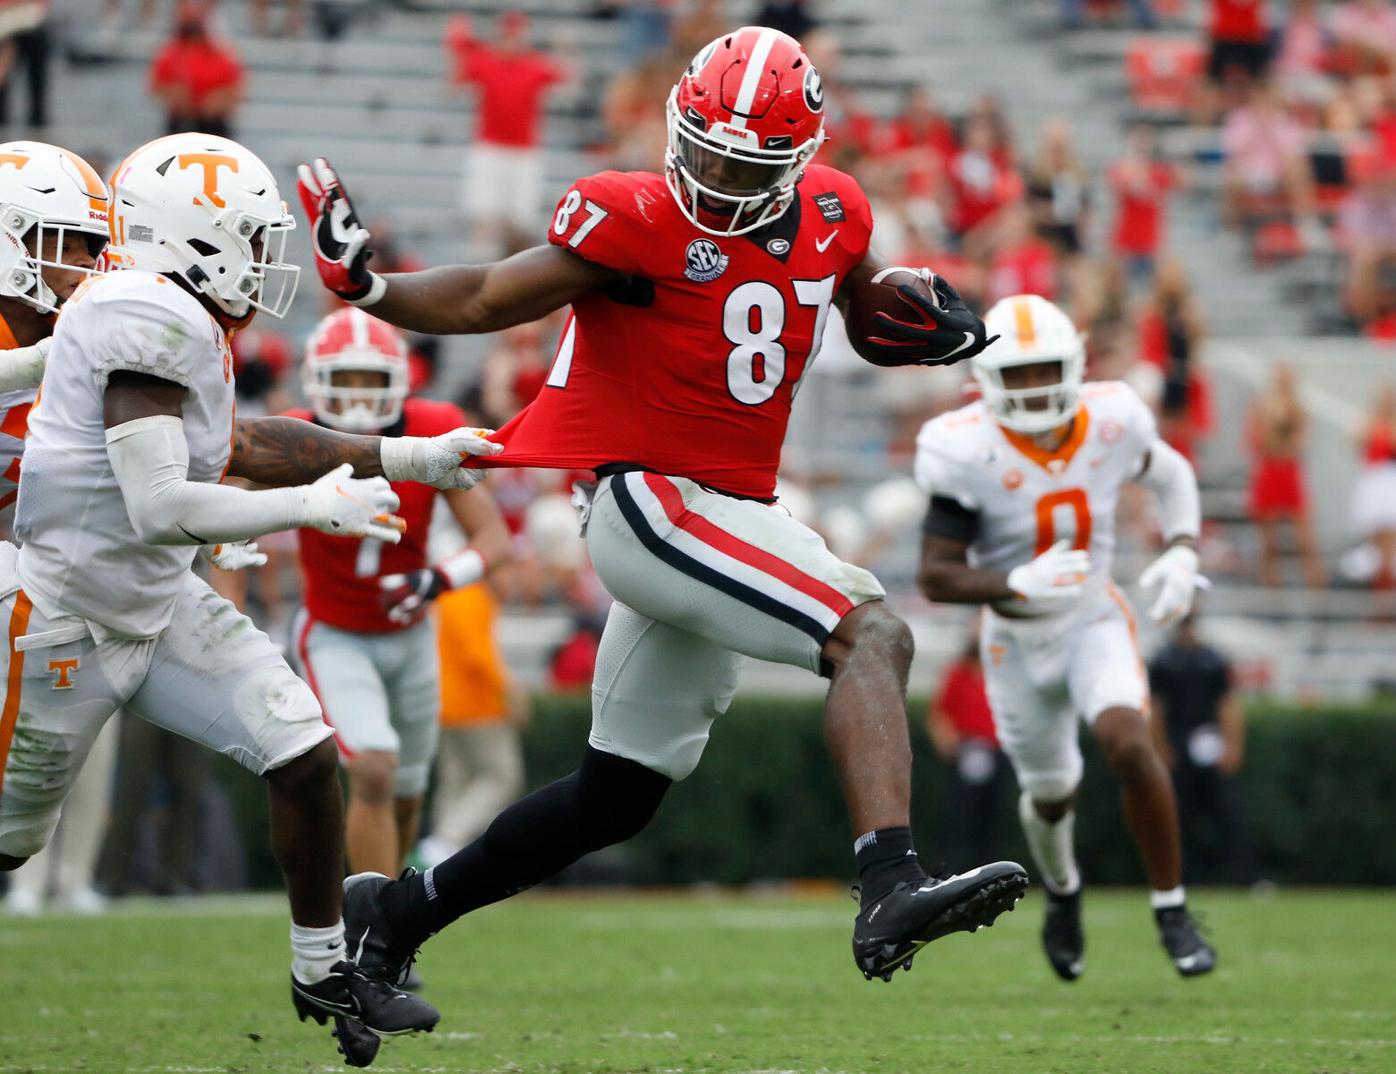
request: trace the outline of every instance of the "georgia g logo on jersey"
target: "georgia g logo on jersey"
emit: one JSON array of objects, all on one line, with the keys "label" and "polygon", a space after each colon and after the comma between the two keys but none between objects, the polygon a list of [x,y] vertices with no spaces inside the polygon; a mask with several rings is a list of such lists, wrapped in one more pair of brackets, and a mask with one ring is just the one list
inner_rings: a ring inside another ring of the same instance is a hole
[{"label": "georgia g logo on jersey", "polygon": [[688,246],[685,255],[685,276],[696,282],[710,282],[724,273],[729,263],[729,256],[723,253],[716,243],[708,238],[694,239]]}]

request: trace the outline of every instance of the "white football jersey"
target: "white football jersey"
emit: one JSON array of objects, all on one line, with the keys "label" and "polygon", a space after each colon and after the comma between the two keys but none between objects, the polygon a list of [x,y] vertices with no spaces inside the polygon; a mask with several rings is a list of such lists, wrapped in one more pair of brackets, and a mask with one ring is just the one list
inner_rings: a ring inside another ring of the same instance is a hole
[{"label": "white football jersey", "polygon": [[159,546],[144,544],[134,532],[107,454],[103,411],[108,375],[126,369],[183,385],[183,424],[189,452],[189,481],[219,482],[230,459],[235,405],[231,351],[226,334],[196,298],[164,276],[128,269],[87,280],[64,307],[56,329],[38,404],[31,410],[16,520],[16,535],[23,545],[18,562],[19,579],[35,604],[48,615],[74,614],[88,621],[99,636],[151,637],[165,629],[197,550],[195,546]]},{"label": "white football jersey", "polygon": [[[931,495],[951,498],[977,517],[969,555],[971,565],[1006,571],[1025,563],[1063,538],[1090,553],[1093,573],[1077,605],[1100,596],[1109,580],[1115,537],[1115,515],[1121,486],[1140,475],[1148,451],[1158,438],[1153,415],[1136,393],[1123,382],[1096,382],[1083,385],[1080,408],[1067,441],[1055,452],[1046,452],[1024,436],[1002,428],[981,401],[928,421],[918,435],[915,468],[917,483]],[[998,609],[1015,616],[1042,614],[1049,610],[1020,599]],[[1068,611],[1055,601],[1051,610]]]}]

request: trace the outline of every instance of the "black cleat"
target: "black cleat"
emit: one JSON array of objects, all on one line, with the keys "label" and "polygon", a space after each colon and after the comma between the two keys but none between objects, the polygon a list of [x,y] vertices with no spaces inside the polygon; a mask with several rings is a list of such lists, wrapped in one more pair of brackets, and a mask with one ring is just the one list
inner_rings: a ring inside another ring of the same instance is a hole
[{"label": "black cleat", "polygon": [[361,1024],[343,1015],[335,1015],[332,1036],[338,1041],[338,1050],[345,1058],[346,1065],[362,1068],[370,1066],[376,1057],[381,1043],[379,1036]]},{"label": "black cleat", "polygon": [[909,970],[913,956],[926,944],[956,931],[975,931],[982,926],[989,927],[1002,912],[1011,911],[1028,886],[1028,876],[1022,866],[1014,862],[1002,861],[943,878],[927,878],[919,883],[903,881],[856,916],[852,945],[855,962],[868,981],[877,975],[887,982],[898,967]]},{"label": "black cleat", "polygon": [[350,962],[338,962],[328,978],[311,985],[303,984],[292,977],[292,996],[296,1011],[303,1022],[308,1016],[323,1026],[330,1017],[340,1016],[358,1022],[378,1035],[395,1035],[433,1029],[441,1016],[433,1006],[420,998],[401,991],[385,981],[369,976]]},{"label": "black cleat", "polygon": [[1185,977],[1199,976],[1211,972],[1216,966],[1216,952],[1203,936],[1196,921],[1192,917],[1184,905],[1154,911],[1161,942],[1178,972]]},{"label": "black cleat", "polygon": [[1042,931],[1042,943],[1049,963],[1060,978],[1066,981],[1074,981],[1082,975],[1084,968],[1084,938],[1081,922],[1081,892],[1079,888],[1072,895],[1059,895],[1048,891],[1046,911]]},{"label": "black cleat", "polygon": [[[379,901],[382,890],[394,882],[384,875],[373,871],[351,875],[344,881],[343,911],[346,949],[363,972],[372,979],[400,985],[408,979],[416,953],[416,947],[405,947],[396,941]],[[408,879],[416,871],[408,868],[400,879]]]}]

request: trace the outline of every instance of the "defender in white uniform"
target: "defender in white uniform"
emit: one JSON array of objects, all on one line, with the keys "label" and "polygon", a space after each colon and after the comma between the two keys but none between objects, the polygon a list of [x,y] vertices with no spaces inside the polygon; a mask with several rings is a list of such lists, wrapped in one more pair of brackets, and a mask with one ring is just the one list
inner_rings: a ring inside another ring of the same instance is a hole
[{"label": "defender in white uniform", "polygon": [[[22,548],[0,545],[0,600],[10,628],[4,658],[7,693],[0,715],[0,868],[13,869],[48,840],[63,798],[101,726],[118,706],[222,752],[268,780],[274,850],[287,877],[292,913],[292,993],[300,1017],[352,1019],[379,1033],[431,1028],[439,1016],[432,1006],[361,973],[344,955],[340,902],[343,821],[334,747],[316,702],[264,634],[189,570],[197,547],[300,526],[394,542],[401,532],[388,477],[456,487],[476,478],[459,467],[463,454],[493,449],[467,430],[425,440],[337,435],[291,419],[235,420],[230,333],[262,310],[281,317],[293,298],[298,270],[281,259],[293,223],[263,162],[233,141],[193,134],[158,139],[126,158],[114,176],[111,262],[123,270],[86,280],[69,301],[57,326],[39,404],[31,413],[15,526]],[[226,473],[275,487],[259,492],[219,484]]]},{"label": "defender in white uniform", "polygon": [[987,691],[999,736],[1021,785],[1020,818],[1050,898],[1042,937],[1049,961],[1062,979],[1073,980],[1083,971],[1084,942],[1080,922],[1080,880],[1072,846],[1073,803],[1082,772],[1078,719],[1090,726],[1121,783],[1125,812],[1146,868],[1162,940],[1179,973],[1189,976],[1210,971],[1216,959],[1185,908],[1176,808],[1169,774],[1154,749],[1148,723],[1148,689],[1129,602],[1110,579],[1115,515],[1121,486],[1133,480],[1156,492],[1168,548],[1141,578],[1142,585],[1161,587],[1149,614],[1161,623],[1175,622],[1188,612],[1199,580],[1195,543],[1201,520],[1195,476],[1186,460],[1159,438],[1151,412],[1131,389],[1118,381],[1083,385],[1084,353],[1079,335],[1066,314],[1037,295],[1006,298],[992,308],[985,322],[1001,338],[972,360],[982,400],[926,423],[917,438],[916,479],[930,497],[919,575],[920,588],[933,601],[986,604],[980,639]]}]

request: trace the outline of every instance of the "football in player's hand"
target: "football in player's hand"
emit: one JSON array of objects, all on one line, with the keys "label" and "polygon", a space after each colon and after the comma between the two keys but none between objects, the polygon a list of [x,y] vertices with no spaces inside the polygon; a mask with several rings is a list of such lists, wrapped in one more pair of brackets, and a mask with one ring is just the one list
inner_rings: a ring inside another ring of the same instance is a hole
[{"label": "football in player's hand", "polygon": [[926,322],[927,312],[898,290],[902,286],[910,287],[930,306],[939,307],[939,299],[921,275],[909,269],[892,269],[854,285],[845,313],[848,338],[857,353],[867,361],[878,366],[889,367],[916,364],[924,358],[924,349],[889,333],[887,323],[876,317],[880,312],[893,320],[919,326]]}]

